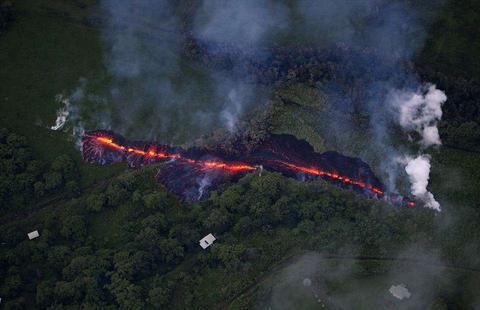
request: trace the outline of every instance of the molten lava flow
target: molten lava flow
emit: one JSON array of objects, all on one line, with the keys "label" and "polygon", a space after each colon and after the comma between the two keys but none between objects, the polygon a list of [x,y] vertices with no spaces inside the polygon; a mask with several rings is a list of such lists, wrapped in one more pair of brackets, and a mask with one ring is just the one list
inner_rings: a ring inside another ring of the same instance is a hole
[{"label": "molten lava flow", "polygon": [[109,147],[118,150],[125,151],[129,153],[133,153],[139,155],[146,156],[152,158],[178,158],[181,156],[178,154],[166,154],[162,152],[157,152],[153,149],[151,149],[147,151],[145,151],[131,147],[126,147],[113,142],[112,138],[111,138],[104,136],[95,136],[94,139],[96,139],[99,143],[103,144],[107,147]]},{"label": "molten lava flow", "polygon": [[[137,141],[129,141],[120,136],[108,131],[93,131],[85,134],[83,138],[83,156],[86,161],[104,164],[125,161],[132,167],[136,167],[161,162],[165,162],[156,177],[158,181],[175,193],[181,195],[186,199],[200,199],[194,197],[204,197],[203,192],[208,186],[214,186],[220,183],[238,179],[246,173],[260,168],[278,172],[290,177],[299,177],[303,179],[312,179],[321,178],[353,189],[366,194],[371,197],[381,197],[395,204],[399,204],[411,207],[416,203],[412,201],[406,200],[400,195],[386,194],[382,184],[375,176],[367,164],[357,158],[347,157],[335,152],[316,153],[308,143],[288,135],[273,135],[248,152],[239,152],[235,155],[227,154],[220,149],[214,150],[198,148],[184,149],[168,145]],[[201,195],[196,194],[195,190],[202,191]]]},{"label": "molten lava flow", "polygon": [[252,170],[256,170],[257,168],[256,167],[244,164],[228,164],[223,162],[203,161],[204,162],[199,162],[199,164],[207,169],[223,169],[231,171],[239,171]]},{"label": "molten lava flow", "polygon": [[366,188],[376,194],[383,195],[384,193],[382,190],[364,182],[351,179],[351,178],[334,173],[330,173],[316,168],[299,166],[294,164],[285,162],[280,162],[283,164],[291,168],[291,169],[311,174],[316,175],[322,176],[326,176],[335,180],[339,180],[345,184],[350,184],[358,186],[362,188]]},{"label": "molten lava flow", "polygon": [[257,170],[257,168],[253,166],[245,164],[241,164],[229,163],[218,161],[211,161],[197,160],[186,158],[180,154],[176,153],[170,154],[163,152],[159,152],[152,148],[146,151],[138,148],[121,145],[113,141],[111,137],[101,135],[99,136],[91,136],[91,138],[95,139],[98,143],[103,145],[108,148],[147,157],[148,158],[171,159],[177,159],[184,160],[189,163],[200,166],[203,169],[222,169],[227,170],[232,172]]},{"label": "molten lava flow", "polygon": [[[110,148],[152,158],[174,158],[186,160],[188,163],[198,165],[205,169],[224,169],[232,172],[243,171],[251,171],[256,170],[258,166],[253,166],[245,164],[232,164],[224,162],[195,160],[188,158],[184,158],[179,154],[168,154],[161,152],[157,152],[153,149],[146,151],[132,147],[127,147],[113,142],[112,137],[100,136],[93,137],[100,143]],[[311,167],[305,167],[286,162],[281,161],[279,162],[293,170],[315,175],[324,176],[341,181],[346,184],[350,184],[358,186],[362,188],[367,188],[377,194],[383,195],[383,191],[364,182],[351,179],[351,178],[334,173],[332,173]]]}]

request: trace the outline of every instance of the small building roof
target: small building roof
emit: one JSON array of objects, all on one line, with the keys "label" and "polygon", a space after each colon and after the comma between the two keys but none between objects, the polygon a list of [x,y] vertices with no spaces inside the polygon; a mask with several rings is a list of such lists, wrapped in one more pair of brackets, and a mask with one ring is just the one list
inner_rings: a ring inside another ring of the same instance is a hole
[{"label": "small building roof", "polygon": [[209,246],[213,244],[213,243],[216,239],[214,235],[210,233],[210,234],[207,235],[199,241],[200,246],[204,249],[208,248]]},{"label": "small building roof", "polygon": [[28,234],[28,238],[31,240],[36,238],[39,237],[39,233],[38,230],[34,230],[36,231],[33,231],[29,233]]},{"label": "small building roof", "polygon": [[401,300],[405,298],[406,299],[410,298],[411,294],[406,287],[405,284],[401,284],[397,285],[392,285],[389,290],[390,293],[396,298]]}]

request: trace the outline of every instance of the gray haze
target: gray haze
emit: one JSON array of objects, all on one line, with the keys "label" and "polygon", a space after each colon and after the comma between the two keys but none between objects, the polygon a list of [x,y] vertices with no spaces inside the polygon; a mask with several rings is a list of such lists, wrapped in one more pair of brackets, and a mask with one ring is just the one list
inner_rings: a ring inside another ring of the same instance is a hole
[{"label": "gray haze", "polygon": [[[85,130],[101,128],[111,129],[137,139],[158,139],[165,142],[178,143],[189,142],[216,129],[220,129],[235,132],[239,120],[253,104],[262,104],[262,99],[256,86],[251,83],[245,83],[241,74],[231,75],[201,67],[182,56],[185,39],[175,1],[159,0],[121,1],[103,0],[100,5],[106,17],[101,30],[104,45],[105,75],[89,81],[81,80],[79,87],[84,95],[80,98],[71,98],[70,119],[77,131],[85,126]],[[221,5],[217,2],[205,1],[200,7],[197,15],[192,18],[195,22],[193,32],[197,39],[219,44],[223,42],[245,44],[255,49],[273,31],[287,27],[286,8],[273,2],[263,1],[228,2]]]},{"label": "gray haze", "polygon": [[[331,109],[319,118],[319,128],[329,147],[350,155],[360,156],[374,167],[391,191],[410,188],[406,184],[412,179],[405,170],[409,158],[421,156],[427,146],[435,143],[411,143],[408,139],[418,139],[411,132],[420,132],[425,141],[439,141],[436,121],[412,126],[403,126],[400,109],[392,109],[392,94],[404,94],[399,97],[426,96],[424,84],[405,65],[422,46],[427,28],[443,1],[435,1],[428,6],[395,1],[371,0],[364,1],[334,0],[287,2],[269,0],[253,1],[224,1],[210,0],[199,3],[192,18],[191,34],[208,48],[218,53],[225,44],[234,46],[247,54],[267,56],[264,47],[289,36],[304,44],[324,47],[341,46],[345,49],[357,51],[340,60],[348,64],[346,68],[353,73],[364,74],[360,84],[352,85],[353,92],[333,79],[330,83],[318,85],[319,89],[326,94]],[[102,30],[105,52],[106,73],[96,81],[83,81],[80,86],[85,95],[79,104],[72,103],[70,116],[76,120],[76,127],[113,129],[136,139],[156,139],[173,143],[190,142],[201,135],[220,129],[235,133],[240,119],[253,108],[263,104],[265,90],[245,81],[243,63],[232,58],[232,72],[220,72],[202,67],[182,57],[182,51],[185,41],[184,26],[178,12],[187,9],[175,1],[159,0],[121,1],[103,0],[100,5],[106,17]],[[395,105],[401,107],[403,103],[396,100]],[[436,102],[439,108],[444,100]],[[428,180],[428,174],[421,177]]]},{"label": "gray haze", "polygon": [[[405,64],[409,62],[423,45],[427,29],[444,1],[434,1],[428,5],[412,4],[407,5],[405,1],[390,1],[374,0],[360,1],[338,0],[302,0],[297,7],[303,18],[304,29],[311,29],[309,36],[325,45],[340,46],[360,52],[351,54],[343,61],[348,64],[351,72],[367,72],[359,85],[352,85],[357,94],[357,98],[334,81],[328,85],[319,86],[328,95],[333,106],[328,115],[321,119],[324,136],[341,151],[355,155],[360,155],[368,162],[373,164],[386,182],[390,191],[396,192],[398,188],[405,189],[403,184],[407,182],[405,168],[411,157],[422,154],[424,148],[439,142],[438,131],[435,123],[441,116],[441,106],[446,99],[442,92],[441,100],[433,102],[440,115],[434,122],[426,118],[414,128],[404,125],[404,105],[408,106],[412,98],[430,98],[427,88]],[[424,143],[417,147],[411,145],[410,141],[414,136],[409,133],[420,130]],[[426,205],[440,209],[429,192],[428,195],[418,195],[419,200],[426,196]],[[358,123],[359,114],[368,117],[369,123]],[[415,108],[420,112],[426,110],[423,106],[423,101],[418,100],[419,104]],[[396,97],[391,94],[402,94],[403,101]],[[427,174],[421,178],[428,180],[428,172],[424,170]],[[367,130],[368,135],[357,135]],[[418,150],[412,154],[409,150],[413,148]],[[441,92],[432,87],[432,92]]]},{"label": "gray haze", "polygon": [[[426,309],[440,295],[445,292],[452,280],[452,275],[464,272],[446,267],[438,257],[436,253],[428,252],[417,247],[409,247],[403,251],[393,260],[356,259],[354,255],[343,257],[334,257],[314,252],[307,253],[291,261],[287,266],[276,272],[263,281],[257,294],[256,307],[260,309],[270,309],[274,310],[299,308],[304,309],[383,309],[387,308],[402,309]],[[389,291],[391,285],[405,284],[412,297],[402,300],[396,299]]]},{"label": "gray haze", "polygon": [[238,46],[255,46],[263,42],[274,33],[287,29],[289,23],[288,14],[288,9],[280,1],[263,0],[226,1],[213,0],[208,0],[203,2],[195,18],[195,34],[197,38],[214,43],[223,43],[234,44]]}]

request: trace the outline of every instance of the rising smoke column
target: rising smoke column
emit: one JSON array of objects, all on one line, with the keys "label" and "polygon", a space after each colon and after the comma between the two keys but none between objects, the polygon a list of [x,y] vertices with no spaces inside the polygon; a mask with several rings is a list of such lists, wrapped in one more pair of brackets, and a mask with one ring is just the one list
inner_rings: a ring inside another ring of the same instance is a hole
[{"label": "rising smoke column", "polygon": [[441,106],[448,99],[443,91],[439,90],[433,85],[428,85],[415,93],[402,91],[392,91],[390,101],[395,112],[398,116],[398,122],[403,129],[407,131],[416,131],[421,138],[419,142],[423,148],[436,145],[441,145],[441,141],[439,135],[437,125],[442,116],[442,111]]},{"label": "rising smoke column", "polygon": [[419,199],[425,202],[426,207],[440,211],[440,205],[434,198],[433,194],[427,190],[430,170],[430,157],[422,154],[426,147],[441,145],[437,124],[442,116],[441,106],[448,99],[442,91],[437,89],[434,85],[428,85],[415,93],[402,91],[396,91],[392,92],[390,100],[399,124],[406,132],[415,131],[420,138],[418,142],[420,145],[420,154],[415,157],[408,155],[404,155],[400,162],[405,165],[405,171],[408,175],[411,186],[411,193]]},{"label": "rising smoke column", "polygon": [[[215,82],[215,91],[222,110],[220,112],[220,120],[224,128],[233,134],[236,130],[240,119],[253,103],[261,101],[258,90],[256,85],[245,82],[245,69],[240,58],[252,56],[262,58],[267,57],[267,53],[252,55],[262,49],[274,33],[287,29],[289,21],[287,7],[280,2],[269,0],[253,0],[233,1],[205,0],[199,7],[194,18],[193,35],[198,42],[202,42],[211,53],[233,53],[238,52],[238,55],[232,55],[232,69],[227,75],[217,72],[210,72]],[[236,51],[231,48],[236,47]]]},{"label": "rising smoke column", "polygon": [[232,79],[228,79],[215,71],[195,66],[182,56],[186,35],[182,28],[182,11],[190,9],[186,3],[166,0],[150,0],[128,1],[100,0],[99,5],[102,10],[101,36],[104,43],[104,54],[105,72],[79,84],[85,95],[79,100],[71,100],[70,114],[69,121],[76,127],[113,129],[124,134],[131,136],[153,139],[157,138],[174,143],[188,143],[222,126],[230,130],[236,129],[236,117],[244,111],[243,107],[253,94],[251,90]]},{"label": "rising smoke column", "polygon": [[405,158],[407,159],[405,169],[406,173],[408,174],[411,185],[411,193],[416,197],[424,202],[426,207],[431,208],[435,210],[440,211],[440,205],[434,198],[433,194],[426,189],[428,184],[430,169],[430,158],[425,155],[420,155],[414,158],[410,157]]},{"label": "rising smoke column", "polygon": [[[339,148],[343,152],[351,152],[350,145],[357,141],[350,141],[351,137],[357,137],[359,132],[367,130],[369,134],[363,152],[369,162],[377,162],[388,182],[389,191],[396,192],[400,177],[406,173],[411,186],[412,194],[424,201],[426,206],[439,210],[439,204],[427,190],[430,167],[429,157],[423,154],[426,148],[441,144],[437,124],[442,115],[441,106],[446,99],[445,94],[434,86],[420,81],[408,64],[423,45],[426,32],[434,14],[441,6],[443,1],[435,1],[427,5],[400,1],[369,0],[365,1],[331,0],[319,1],[301,0],[298,7],[304,18],[304,23],[308,28],[315,29],[312,36],[323,45],[341,46],[360,52],[341,59],[347,69],[346,80],[351,81],[346,88],[340,78],[334,79],[328,85],[320,87],[333,99],[334,105],[330,117],[326,117],[325,136],[337,145],[337,141],[345,141]],[[369,115],[369,128],[360,128],[355,124],[358,113]],[[404,145],[418,136],[418,155],[413,155]],[[415,132],[402,142],[399,138],[398,127],[408,133]],[[360,101],[350,96],[352,87],[362,95]],[[349,117],[343,115],[354,115]]]},{"label": "rising smoke column", "polygon": [[[342,45],[361,51],[368,51],[376,57],[360,56],[346,57],[339,61],[344,61],[351,72],[366,71],[368,78],[362,79],[361,88],[366,90],[364,103],[359,105],[346,96],[350,94],[344,89],[336,94],[347,112],[353,114],[358,112],[368,115],[370,121],[369,136],[373,137],[367,145],[371,154],[377,154],[390,178],[390,190],[394,191],[398,171],[390,168],[398,157],[415,157],[403,151],[392,136],[393,123],[409,131],[417,131],[423,138],[420,153],[428,146],[438,144],[439,138],[435,122],[419,120],[404,126],[401,121],[402,109],[392,109],[391,97],[382,94],[415,94],[422,84],[404,65],[422,44],[425,33],[421,14],[401,1],[369,0],[365,1],[331,0],[316,1],[304,0],[289,6],[271,0],[226,2],[210,0],[202,2],[194,18],[192,34],[197,40],[202,41],[213,51],[221,51],[224,43],[237,45],[242,53],[234,55],[240,57],[272,41],[273,34],[291,31],[291,14],[301,15],[303,19],[298,37],[309,37],[323,47]],[[235,131],[239,117],[248,109],[257,87],[243,83],[241,61],[232,63],[232,75],[226,76],[213,70],[207,72],[205,78],[214,81],[206,88],[182,74],[179,55],[184,42],[175,10],[174,2],[146,0],[132,2],[124,1],[102,0],[101,4],[107,16],[103,31],[106,44],[106,57],[107,71],[114,77],[108,98],[114,105],[97,113],[106,112],[109,123],[97,127],[114,129],[138,137],[150,138],[166,133],[179,131],[172,124],[182,124],[188,133],[197,132],[195,126],[206,124],[221,124],[230,131]],[[334,117],[327,118],[327,134],[334,133],[330,140],[340,140],[338,135],[353,136],[354,132],[364,132],[348,122]],[[197,90],[212,87],[215,98],[207,108],[196,105],[202,93]],[[327,85],[322,87],[334,93],[342,88],[335,78]],[[184,87],[177,87],[175,81],[183,81]],[[436,6],[429,4],[429,10],[434,11]],[[266,57],[269,55],[255,55],[255,57]],[[397,101],[409,103],[407,99]],[[167,112],[174,110],[173,116]]]},{"label": "rising smoke column", "polygon": [[[207,43],[208,48],[217,50],[225,43],[235,43],[244,53],[247,49],[255,49],[269,37],[271,32],[284,28],[288,25],[286,8],[275,1],[268,0],[256,1],[203,1],[192,8],[185,1],[151,0],[126,1],[100,0],[100,5],[104,19],[101,25],[101,32],[104,43],[104,58],[107,78],[102,81],[88,81],[89,88],[86,92],[85,99],[93,89],[102,99],[100,104],[92,103],[88,113],[82,111],[77,119],[82,119],[88,129],[99,128],[112,129],[131,136],[153,139],[158,138],[174,143],[191,142],[195,139],[216,129],[222,128],[233,133],[238,127],[238,121],[251,106],[260,102],[256,85],[243,81],[243,69],[235,60],[233,74],[226,74],[210,68],[200,68],[182,56],[187,36],[192,36]],[[182,14],[191,9],[196,14],[192,17],[193,28],[185,32]]]}]

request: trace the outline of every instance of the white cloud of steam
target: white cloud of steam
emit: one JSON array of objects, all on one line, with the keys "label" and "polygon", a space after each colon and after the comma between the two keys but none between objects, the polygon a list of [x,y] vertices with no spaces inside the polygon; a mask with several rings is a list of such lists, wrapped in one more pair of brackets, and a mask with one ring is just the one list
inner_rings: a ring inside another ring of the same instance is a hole
[{"label": "white cloud of steam", "polygon": [[390,100],[393,107],[398,113],[398,121],[401,127],[407,131],[414,130],[420,134],[422,138],[420,142],[423,147],[428,147],[434,145],[442,145],[438,131],[437,124],[442,116],[442,111],[441,106],[448,99],[443,91],[439,90],[433,85],[429,85],[426,91],[420,91],[415,93],[403,91],[396,91],[392,92]]},{"label": "white cloud of steam", "polygon": [[51,126],[52,131],[53,130],[58,130],[64,127],[69,115],[70,103],[69,98],[65,97],[61,94],[60,94],[55,97],[55,100],[63,105],[57,112],[57,116],[56,118],[55,125]]},{"label": "white cloud of steam", "polygon": [[426,207],[431,208],[435,210],[440,211],[440,205],[434,198],[433,194],[427,190],[428,183],[430,170],[430,158],[425,155],[420,155],[415,158],[410,157],[406,158],[407,163],[405,167],[405,170],[409,177],[411,185],[411,191],[413,195],[424,202]]},{"label": "white cloud of steam", "polygon": [[[85,130],[85,119],[82,113],[82,106],[80,103],[86,100],[95,101],[99,99],[92,95],[88,95],[85,89],[87,85],[87,80],[83,78],[80,78],[78,87],[77,87],[69,94],[63,93],[55,95],[55,100],[57,103],[62,105],[57,112],[57,117],[54,125],[50,127],[53,130],[58,130],[62,129],[66,132],[71,130],[71,135],[77,148],[81,150],[82,146],[81,140]],[[108,128],[106,125],[102,128]],[[100,123],[102,122],[98,121],[96,122]]]},{"label": "white cloud of steam", "polygon": [[424,128],[423,129],[422,134],[423,140],[422,144],[426,147],[432,145],[439,145],[442,143],[441,142],[437,126],[428,126]]},{"label": "white cloud of steam", "polygon": [[[400,126],[407,131],[415,131],[421,136],[420,145],[424,148],[436,145],[441,145],[441,142],[437,125],[442,116],[442,105],[447,99],[445,93],[434,86],[436,85],[430,85],[416,92],[397,90],[393,91],[390,95],[390,103],[393,108],[393,112]],[[409,178],[411,186],[411,193],[416,197],[424,202],[426,207],[440,211],[440,205],[435,199],[432,193],[427,190],[430,171],[430,158],[426,155],[421,154],[416,157],[405,156],[404,160],[400,161],[405,165],[405,170]]]}]

